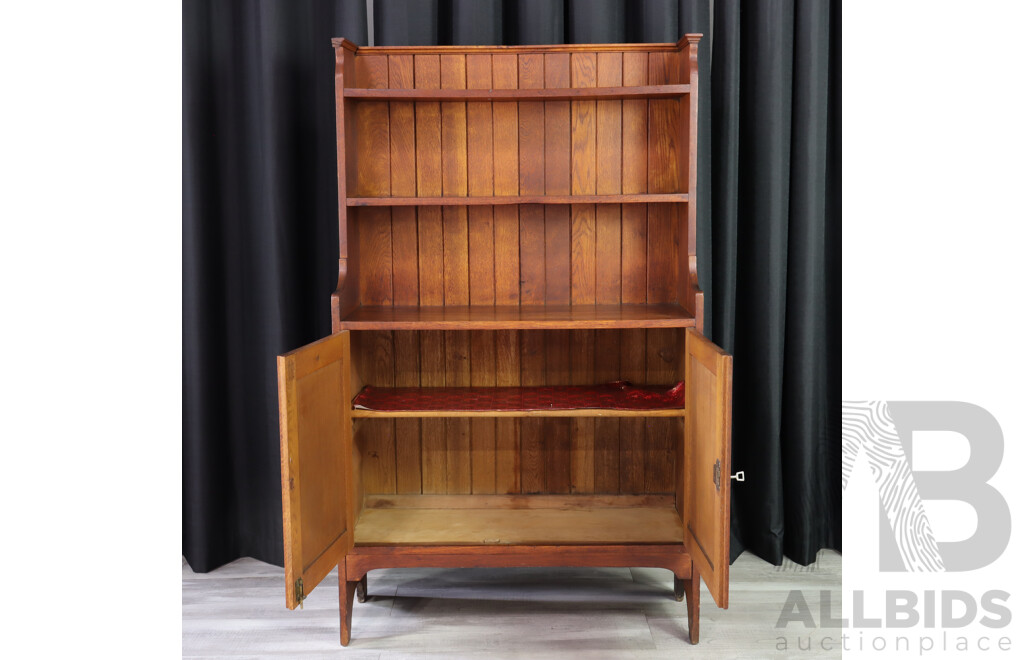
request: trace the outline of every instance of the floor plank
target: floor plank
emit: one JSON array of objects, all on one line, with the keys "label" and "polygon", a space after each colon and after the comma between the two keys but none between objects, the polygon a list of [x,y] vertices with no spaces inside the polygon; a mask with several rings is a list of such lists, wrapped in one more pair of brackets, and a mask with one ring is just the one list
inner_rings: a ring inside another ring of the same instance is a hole
[{"label": "floor plank", "polygon": [[[842,574],[840,554],[823,550],[816,563],[806,568],[788,562],[777,568],[746,552],[731,567],[730,610],[718,610],[706,589],[702,590],[701,642],[695,647],[688,643],[685,605],[672,599],[672,576],[667,570],[642,568],[392,569],[369,573],[369,601],[354,604],[352,644],[343,651],[338,642],[337,580],[334,572],[308,596],[301,611],[285,609],[283,569],[251,559],[241,559],[207,574],[196,574],[182,561],[182,657],[338,657],[379,660],[423,658],[708,658],[740,657],[785,658],[794,656],[798,634],[806,645],[807,630],[778,630],[774,626],[791,589],[801,589],[812,612],[817,612],[821,593],[831,594],[834,616],[840,616]],[[801,658],[841,657],[838,651],[821,651],[819,640],[840,631],[811,630],[812,651],[798,651]],[[788,653],[775,650],[780,634],[791,644]]]}]

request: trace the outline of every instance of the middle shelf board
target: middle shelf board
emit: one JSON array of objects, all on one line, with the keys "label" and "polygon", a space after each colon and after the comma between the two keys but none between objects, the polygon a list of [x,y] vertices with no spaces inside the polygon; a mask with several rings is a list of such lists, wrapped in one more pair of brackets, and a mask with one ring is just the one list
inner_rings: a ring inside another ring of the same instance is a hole
[{"label": "middle shelf board", "polygon": [[659,304],[559,305],[461,306],[358,306],[340,321],[340,330],[493,330],[516,329],[626,329],[695,327],[695,318],[677,303]]},{"label": "middle shelf board", "polygon": [[575,195],[529,195],[507,196],[459,196],[423,197],[412,196],[404,197],[381,196],[375,197],[348,197],[346,203],[350,207],[385,206],[485,206],[535,204],[622,204],[667,203],[684,203],[688,201],[688,193],[639,193],[637,194]]},{"label": "middle shelf board", "polygon": [[454,387],[410,387],[388,388],[366,386],[353,400],[352,417],[567,417],[684,417],[684,386],[682,382],[672,386],[640,386],[618,381],[602,385],[582,386]]}]

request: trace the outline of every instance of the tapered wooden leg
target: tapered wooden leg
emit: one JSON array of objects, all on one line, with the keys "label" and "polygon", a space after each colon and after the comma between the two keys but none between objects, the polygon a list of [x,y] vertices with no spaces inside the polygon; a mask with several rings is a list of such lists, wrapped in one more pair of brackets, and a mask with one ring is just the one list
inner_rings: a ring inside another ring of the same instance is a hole
[{"label": "tapered wooden leg", "polygon": [[350,643],[351,633],[352,611],[355,592],[358,581],[349,581],[346,574],[345,565],[340,563],[338,571],[339,577],[339,600],[340,622],[340,637],[342,646],[346,646]]},{"label": "tapered wooden leg", "polygon": [[678,576],[674,576],[674,595],[677,602],[682,602],[684,598],[684,585],[685,579],[679,578]]},{"label": "tapered wooden leg", "polygon": [[700,577],[696,570],[691,571],[691,577],[683,580],[676,578],[676,583],[677,595],[680,582],[685,596],[687,611],[690,643],[696,645],[699,641]]},{"label": "tapered wooden leg", "polygon": [[356,598],[359,603],[365,603],[367,599],[368,595],[367,588],[367,576],[365,575],[357,582],[356,593]]}]

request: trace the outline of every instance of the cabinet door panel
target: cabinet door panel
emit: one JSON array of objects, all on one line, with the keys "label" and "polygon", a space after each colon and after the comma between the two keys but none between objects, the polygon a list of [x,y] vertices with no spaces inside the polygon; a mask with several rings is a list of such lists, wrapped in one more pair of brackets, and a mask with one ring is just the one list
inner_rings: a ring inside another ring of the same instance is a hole
[{"label": "cabinet door panel", "polygon": [[729,576],[732,363],[732,358],[694,329],[688,328],[686,332],[685,364],[686,405],[683,466],[684,474],[683,521],[685,542],[697,569],[719,607],[728,608]]},{"label": "cabinet door panel", "polygon": [[353,527],[349,505],[353,483],[351,468],[351,387],[349,362],[350,348],[349,333],[344,331],[278,357],[283,521],[287,606],[293,610],[331,570],[340,563],[353,544]]}]

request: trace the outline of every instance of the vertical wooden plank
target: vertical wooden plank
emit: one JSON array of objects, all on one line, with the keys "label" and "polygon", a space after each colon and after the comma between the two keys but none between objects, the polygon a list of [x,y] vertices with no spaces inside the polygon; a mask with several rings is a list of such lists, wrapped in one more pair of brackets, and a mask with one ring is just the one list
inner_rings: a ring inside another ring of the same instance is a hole
[{"label": "vertical wooden plank", "polygon": [[[545,304],[545,279],[544,208],[539,205],[522,205],[519,214],[520,246],[520,302],[524,305]],[[518,128],[519,192],[525,195],[544,194],[544,102],[523,102],[518,104]],[[520,421],[520,461],[521,465],[520,488],[522,493],[542,493],[546,488],[545,460],[547,440],[542,419],[528,418]],[[545,379],[544,332],[535,330],[520,331],[520,364],[522,385],[544,385]],[[538,89],[544,87],[544,63],[542,54],[519,54],[518,59],[518,87],[522,89]]]},{"label": "vertical wooden plank", "polygon": [[[393,305],[393,260],[391,214],[390,209],[382,208],[376,211],[361,209],[357,221],[360,264],[360,300],[367,305]],[[358,159],[357,187],[361,196],[386,196],[391,194],[389,106],[386,102],[356,105],[356,127]],[[367,493],[395,493],[396,486],[395,426],[393,420],[375,420],[383,423],[367,425],[363,435],[361,463],[364,488]],[[365,356],[363,376],[368,383],[385,387],[394,385],[395,369],[393,335],[388,331],[373,331],[362,337]],[[389,64],[387,56],[361,56],[356,59],[356,86],[371,88],[387,88],[389,80]]]},{"label": "vertical wooden plank", "polygon": [[[645,460],[644,454],[645,434],[645,426],[643,418],[622,418],[620,422],[619,453],[620,478],[619,491],[624,494],[638,494],[644,492],[645,480],[644,476]],[[629,382],[641,383],[645,380],[646,339],[644,330],[621,330],[622,341],[620,355],[620,370],[622,379]]]},{"label": "vertical wooden plank", "polygon": [[[495,492],[500,493],[521,493],[521,470],[520,421],[516,419],[501,418],[496,420],[495,439]],[[512,330],[505,330],[496,332],[496,386],[518,386],[520,382],[520,361],[519,332]]]},{"label": "vertical wooden plank", "polygon": [[[398,493],[422,493],[421,458],[422,454],[421,437],[421,423],[419,419],[403,419],[395,419],[396,488]],[[397,331],[393,332],[395,352],[395,387],[417,387],[421,385],[420,374],[420,335],[414,331]]]},{"label": "vertical wooden plank", "polygon": [[[547,449],[550,443],[544,428],[544,420],[539,418],[522,418],[521,423],[521,491],[526,494],[541,493],[546,492],[546,473]],[[543,331],[525,330],[520,332],[520,350],[521,384],[525,386],[544,385],[546,356]]]},{"label": "vertical wooden plank", "polygon": [[647,302],[652,303],[677,302],[678,261],[679,251],[678,224],[675,211],[677,204],[648,204],[648,213]]},{"label": "vertical wooden plank", "polygon": [[[467,145],[466,102],[441,102],[442,148],[442,193],[447,196],[467,196]],[[466,89],[466,56],[461,54],[445,54],[440,56],[441,89]]]},{"label": "vertical wooden plank", "polygon": [[[571,209],[563,205],[547,205],[545,211],[545,302],[549,304],[569,304],[571,300]],[[571,194],[571,114],[569,101],[549,101],[545,103],[544,122],[544,174],[545,194]],[[551,493],[569,493],[571,480],[571,420],[562,418],[544,419],[543,430],[547,444],[545,491]],[[570,331],[546,331],[544,335],[546,382],[551,385],[570,385]],[[544,58],[544,88],[566,88],[571,86],[571,63],[569,53],[545,53]]]},{"label": "vertical wooden plank", "polygon": [[359,282],[360,300],[367,305],[391,305],[393,301],[393,289],[392,285],[393,265],[391,210],[386,207],[367,207],[359,209],[357,218],[360,261],[360,278]]},{"label": "vertical wooden plank", "polygon": [[[621,224],[621,205],[602,204],[596,208],[596,296],[598,304],[613,304],[621,302],[622,229]],[[622,100],[605,100],[596,102],[597,179],[596,194],[622,194],[622,162],[623,158],[622,113]],[[597,79],[599,87],[616,87],[622,85],[622,53],[604,52],[598,54]]]},{"label": "vertical wooden plank", "polygon": [[[622,207],[622,258],[621,283],[623,303],[646,303],[647,205],[629,204]],[[647,100],[623,100],[622,105],[622,194],[647,193]],[[647,85],[646,53],[623,53],[623,86]]]},{"label": "vertical wooden plank", "polygon": [[[494,208],[494,263],[495,305],[519,305],[520,276],[519,267],[519,208],[515,206],[499,206]],[[494,164],[494,195],[515,195],[519,193],[519,156],[518,105],[512,101],[492,104]],[[521,492],[520,475],[520,420],[503,418],[496,420],[495,437],[495,493],[517,493]],[[496,385],[501,386],[516,386],[520,384],[519,332],[511,330],[496,332]],[[493,54],[492,59],[492,83],[495,89],[514,89],[518,87],[518,57],[514,54]]]},{"label": "vertical wooden plank", "polygon": [[[667,204],[648,204],[648,303],[675,302],[678,279],[678,239],[676,229],[675,206]],[[679,190],[678,156],[676,152],[676,144],[679,116],[679,100],[651,100],[649,107],[648,192],[673,192]],[[648,75],[650,84],[663,84],[669,81],[669,68],[675,64],[668,53],[650,53]]]},{"label": "vertical wooden plank", "polygon": [[[469,208],[469,288],[471,305],[495,305],[495,252],[493,207],[482,206]],[[492,107],[490,103],[467,103],[468,195],[494,195],[494,164]],[[495,493],[495,418],[475,418],[470,421],[471,435],[471,488],[473,493]],[[471,385],[493,387],[496,382],[496,332],[470,332]],[[491,54],[468,54],[466,58],[466,87],[472,89],[492,89]]]},{"label": "vertical wooden plank", "polygon": [[[426,306],[444,305],[444,286],[443,269],[437,266],[443,262],[443,241],[442,212],[439,207],[419,207],[417,211],[419,258],[419,304]],[[417,193],[421,196],[438,196],[442,195],[441,158],[441,125],[440,104],[435,102],[417,102],[416,107],[416,163]],[[422,492],[434,494],[445,493],[447,486],[447,451],[444,424],[442,419],[422,419],[421,424],[421,446]],[[421,385],[427,387],[445,386],[444,340],[442,331],[425,331],[420,333]],[[415,80],[416,88],[440,89],[440,63],[438,55],[414,55]]]},{"label": "vertical wooden plank", "polygon": [[[445,305],[469,305],[469,253],[467,211],[466,206],[444,206],[442,210],[444,241],[444,257],[443,261]],[[465,102],[443,102],[441,106],[442,144],[442,194],[448,196],[466,196],[468,188],[467,147],[467,119]],[[449,418],[444,420],[447,446],[446,493],[470,493],[472,488],[471,473],[471,444],[469,420],[464,418]],[[445,331],[445,377],[447,386],[469,386],[471,378],[469,333],[465,331]],[[441,89],[464,89],[466,85],[466,56],[459,54],[440,55]]]},{"label": "vertical wooden plank", "polygon": [[[545,493],[569,493],[571,481],[571,418],[544,418],[543,425],[547,452],[545,458]],[[570,330],[551,330],[545,332],[545,359],[546,381],[548,385],[571,385],[570,368]]]},{"label": "vertical wooden plank", "polygon": [[[648,170],[648,191],[653,193],[681,191],[679,167],[679,156],[677,152],[678,128],[680,105],[680,99],[654,99],[649,102],[649,120],[650,124],[648,152],[649,163]],[[648,84],[653,85],[668,84],[671,77],[675,75],[675,53],[653,52],[648,55]]]},{"label": "vertical wooden plank", "polygon": [[[644,493],[672,493],[674,489],[674,457],[673,426],[675,420],[663,418],[647,418],[647,425],[644,452]],[[651,329],[647,331],[646,368],[646,381],[652,384],[667,384],[676,382],[680,344],[679,329]]]},{"label": "vertical wooden plank", "polygon": [[[499,305],[514,305],[519,303],[519,210],[517,206],[500,206],[494,208],[495,276],[495,303]],[[494,174],[494,195],[519,195],[519,151],[518,106],[512,102],[492,103]],[[515,89],[518,85],[518,66],[516,54],[495,54],[492,58],[492,83],[495,89]]]},{"label": "vertical wooden plank", "polygon": [[[471,423],[471,489],[473,493],[491,494],[496,492],[496,452],[495,438],[496,420],[492,418],[472,418]],[[476,386],[494,387],[496,383],[496,333],[492,331],[474,331],[469,333],[471,342],[471,385]]]},{"label": "vertical wooden plank", "polygon": [[[412,207],[396,207],[392,209],[393,289],[393,304],[398,305],[419,305],[416,209]],[[391,172],[391,195],[412,196],[416,194],[416,175],[415,110],[412,102],[391,102],[390,106]],[[420,493],[422,488],[420,421],[416,419],[395,419],[396,492],[401,493]],[[395,358],[395,375],[394,382],[396,386],[420,386],[419,334],[407,331],[395,331],[393,335]],[[389,88],[410,89],[414,87],[414,72],[413,55],[389,55]]]},{"label": "vertical wooden plank", "polygon": [[[366,494],[392,494],[396,492],[396,466],[394,420],[386,419],[363,420],[371,424],[366,424],[361,455],[363,487]],[[384,387],[393,387],[395,362],[392,332],[366,332],[362,340],[366,368],[365,373],[372,374],[372,384]]]},{"label": "vertical wooden plank", "polygon": [[[544,110],[544,192],[548,195],[571,195],[571,126],[570,105],[569,101],[547,101]],[[571,250],[570,209],[564,205],[547,205],[545,210],[545,300],[550,304],[570,304],[570,277]],[[570,57],[568,53],[546,53],[544,57],[544,79],[546,88],[570,88]]]},{"label": "vertical wooden plank", "polygon": [[[594,491],[598,493],[619,493],[620,484],[620,419],[601,417],[594,420]],[[613,382],[620,379],[620,344],[622,340],[619,331],[605,330],[596,332],[595,345],[594,380],[599,383]]]},{"label": "vertical wooden plank", "polygon": [[[468,183],[468,192],[470,196],[489,196],[493,194],[493,133],[492,104],[488,102],[466,103],[467,122],[468,168],[470,177]],[[467,89],[492,89],[491,54],[467,54],[465,60],[465,85]]]},{"label": "vertical wooden plank", "polygon": [[[355,104],[355,131],[358,168],[356,168],[356,192],[349,192],[353,196],[386,196],[390,194],[390,149],[388,104],[384,101]],[[357,57],[355,62],[356,86],[366,88],[388,88],[388,57],[381,55],[363,55]]]},{"label": "vertical wooden plank", "polygon": [[[623,303],[646,303],[647,285],[647,205],[630,204],[622,206],[621,259],[621,287]],[[622,105],[622,190],[623,194],[647,192],[647,100],[623,100]],[[644,489],[644,448],[645,426],[642,419],[626,418],[620,420],[619,454],[620,468],[620,493],[642,493]],[[646,361],[646,336],[644,330],[622,330],[621,334],[620,355],[620,373],[624,380],[639,383],[644,381]],[[628,86],[647,85],[647,53],[623,53],[622,84]]]},{"label": "vertical wooden plank", "polygon": [[[570,304],[594,304],[596,300],[596,247],[595,206],[591,204],[572,204],[571,209],[571,245]],[[595,194],[597,190],[597,144],[596,103],[592,100],[571,102],[571,194]],[[572,53],[572,87],[594,87],[596,82],[597,53]]]},{"label": "vertical wooden plank", "polygon": [[[413,103],[406,101],[396,101],[389,104],[390,119],[389,123],[391,194],[398,196],[415,196],[416,185],[415,148],[415,111]],[[389,55],[388,59],[388,84],[390,88],[412,89],[414,85],[413,55]]]},{"label": "vertical wooden plank", "polygon": [[[540,205],[521,205],[519,218],[520,230],[520,299],[522,304],[543,304],[545,297],[544,222],[544,207]],[[544,184],[544,128],[545,104],[541,102],[521,102],[518,107],[519,177],[519,193],[525,195],[543,195],[545,191]],[[518,56],[519,74],[519,88],[524,89],[535,89],[544,87],[543,55],[539,54],[522,54]]]},{"label": "vertical wooden plank", "polygon": [[[596,239],[596,303],[601,304],[621,303],[622,229],[620,205],[601,204],[597,206],[595,223]],[[597,177],[596,194],[618,194],[622,192],[622,102],[617,99],[596,102]],[[596,418],[594,422],[594,490],[599,493],[619,493],[619,452],[620,420],[616,418]],[[596,331],[594,379],[599,383],[619,380],[621,333],[617,330]],[[597,55],[597,83],[599,87],[616,87],[622,85],[623,53],[603,52]]]},{"label": "vertical wooden plank", "polygon": [[[447,489],[447,445],[444,420],[436,418],[426,418],[421,420],[421,438],[422,456],[421,460],[422,480],[422,492],[426,494],[444,494]],[[443,387],[446,383],[444,337],[442,331],[425,331],[420,334],[421,377],[421,385],[425,387]]]},{"label": "vertical wooden plank", "polygon": [[[650,303],[677,301],[678,265],[678,237],[675,205],[653,204],[648,206],[648,277],[647,298]],[[649,105],[648,188],[650,192],[680,192],[678,144],[679,100],[652,100]],[[645,493],[665,493],[673,491],[674,457],[672,420],[648,419],[645,443]],[[679,345],[678,331],[658,329],[647,331],[647,380],[651,383],[669,383],[674,381]],[[650,84],[666,84],[676,75],[677,57],[669,53],[650,53],[648,63],[648,79]]]},{"label": "vertical wooden plank", "polygon": [[[571,208],[571,252],[570,301],[572,305],[593,305],[596,301],[596,213],[594,204],[573,204]],[[571,194],[595,194],[597,181],[597,143],[596,102],[591,100],[571,102]],[[590,417],[570,419],[570,445],[571,491],[575,493],[593,493],[595,488],[594,479],[594,447],[595,419]],[[592,384],[594,378],[595,330],[575,330],[570,333],[571,360],[570,371],[573,384]],[[597,83],[597,53],[572,53],[570,61],[571,69],[571,83],[573,87],[594,87]]]}]

